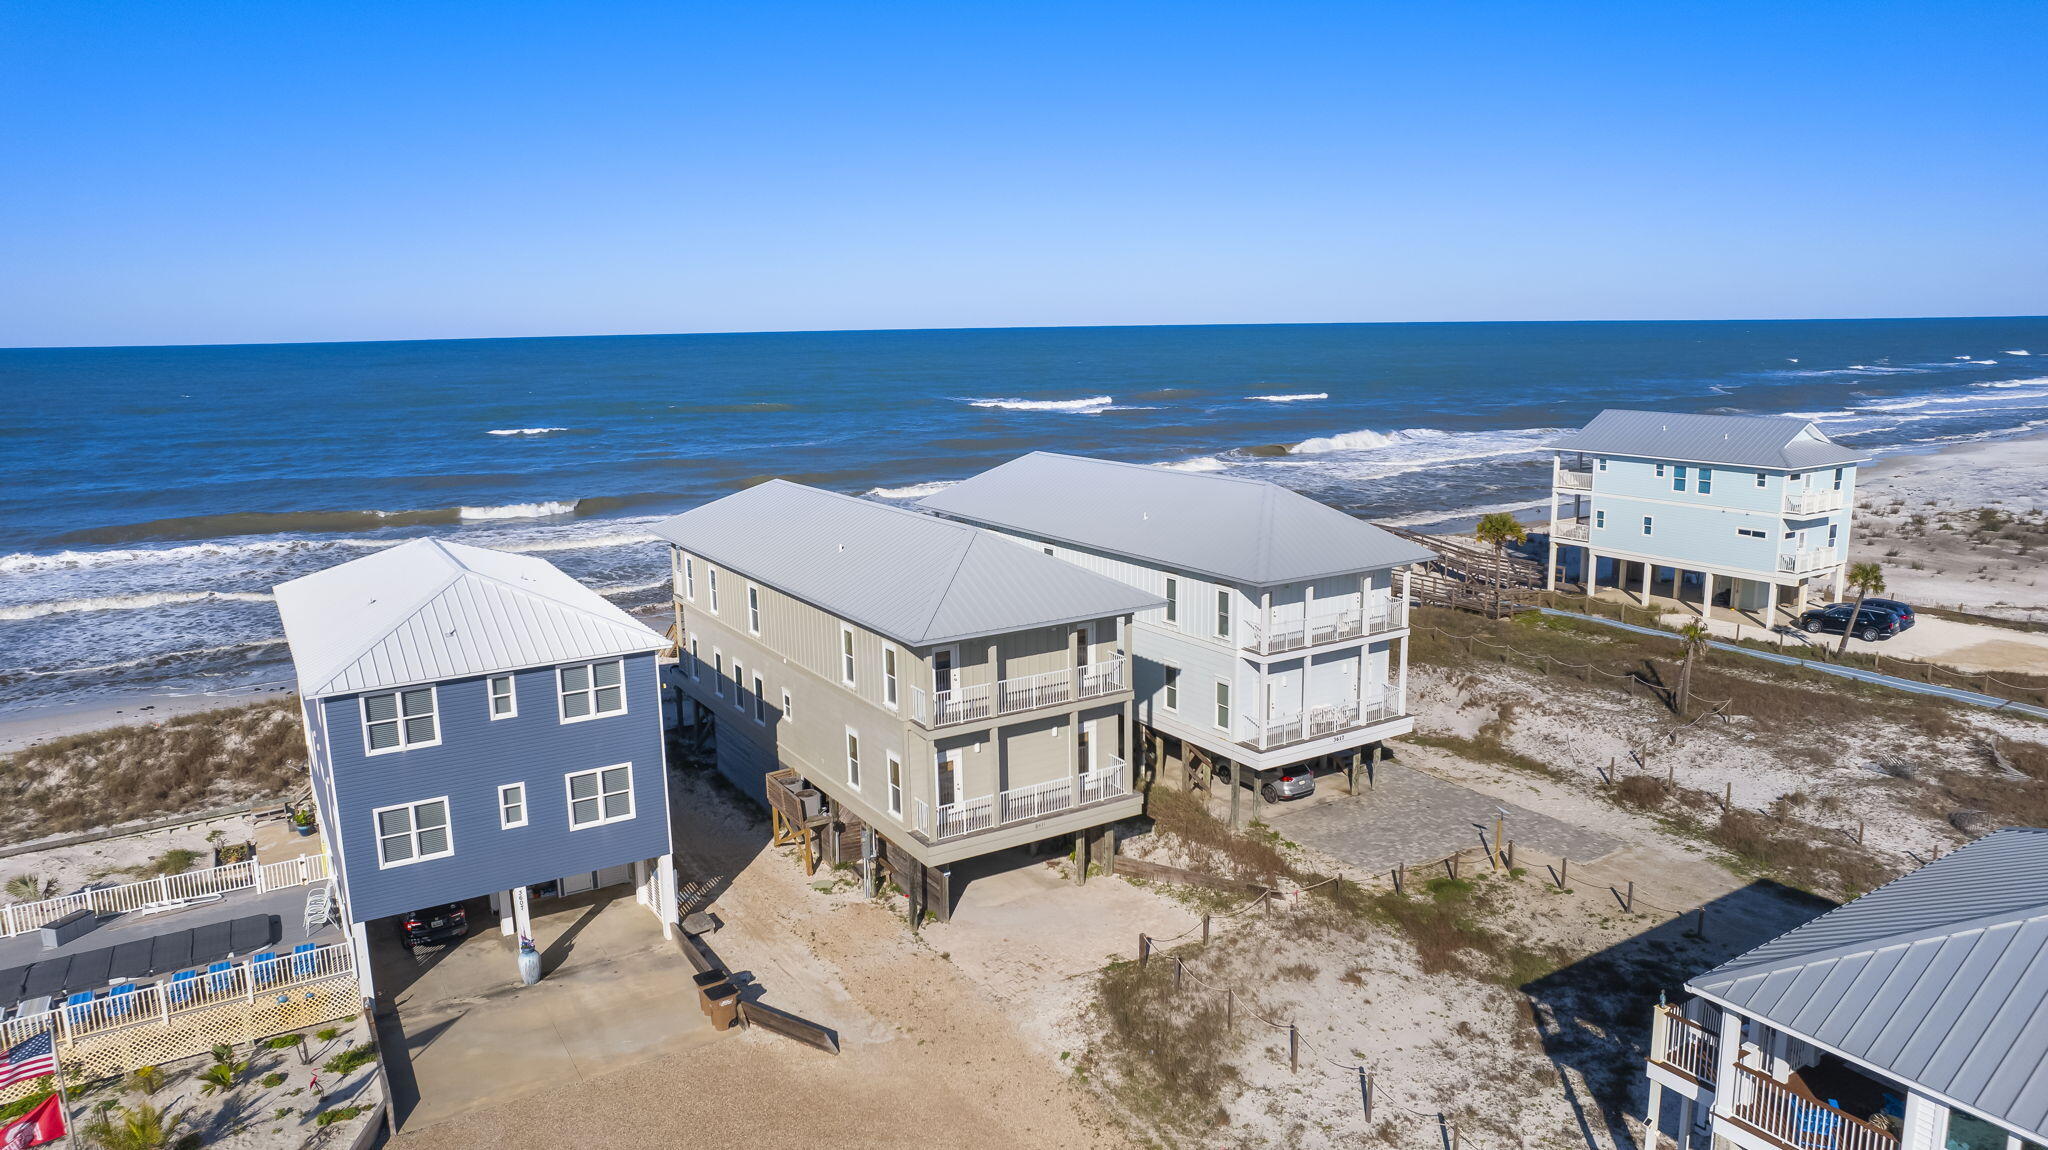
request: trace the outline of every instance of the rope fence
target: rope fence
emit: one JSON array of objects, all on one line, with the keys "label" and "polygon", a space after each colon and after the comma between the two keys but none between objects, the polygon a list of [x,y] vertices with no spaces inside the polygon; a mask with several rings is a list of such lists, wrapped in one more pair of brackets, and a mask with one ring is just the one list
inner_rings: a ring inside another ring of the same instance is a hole
[{"label": "rope fence", "polygon": [[[1510,644],[1497,642],[1475,635],[1458,633],[1427,624],[1410,623],[1413,629],[1427,631],[1455,642],[1461,641],[1466,644],[1464,653],[1469,657],[1475,655],[1475,647],[1482,646],[1501,652],[1500,662],[1507,663],[1510,655],[1542,665],[1544,675],[1550,675],[1553,665],[1563,671],[1577,672],[1581,681],[1593,682],[1595,674],[1606,679],[1620,681],[1624,690],[1633,695],[1638,684],[1650,692],[1663,696],[1675,705],[1676,689],[1649,680],[1640,672],[1615,673],[1601,668],[1591,662],[1573,663],[1545,653],[1525,651]],[[1694,696],[1691,701],[1708,706],[1708,713],[1692,720],[1687,725],[1706,717],[1718,716],[1732,703],[1733,699],[1715,700]]]}]

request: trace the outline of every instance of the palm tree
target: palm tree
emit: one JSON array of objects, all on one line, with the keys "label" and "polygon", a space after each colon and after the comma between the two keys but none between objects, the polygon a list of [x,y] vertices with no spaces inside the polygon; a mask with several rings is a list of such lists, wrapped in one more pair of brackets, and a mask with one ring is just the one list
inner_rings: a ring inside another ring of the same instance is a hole
[{"label": "palm tree", "polygon": [[1871,560],[1852,564],[1847,571],[1847,583],[1859,593],[1848,624],[1838,644],[1838,654],[1846,651],[1846,645],[1850,636],[1855,630],[1865,600],[1872,594],[1882,594],[1886,588],[1881,565]]},{"label": "palm tree", "polygon": [[183,1112],[173,1112],[145,1102],[133,1107],[120,1106],[118,1120],[112,1112],[103,1113],[85,1127],[85,1133],[106,1150],[168,1150],[179,1141],[186,1120]]},{"label": "palm tree", "polygon": [[1504,547],[1510,542],[1520,545],[1526,542],[1526,531],[1522,524],[1509,513],[1493,512],[1480,517],[1475,534],[1479,541],[1492,547],[1494,554],[1493,584],[1494,588],[1492,615],[1497,619],[1501,612],[1501,589],[1503,581]]},{"label": "palm tree", "polygon": [[24,874],[15,876],[7,880],[4,885],[4,892],[18,902],[32,902],[46,899],[54,895],[57,885],[54,880],[47,880],[37,876]]},{"label": "palm tree", "polygon": [[1678,717],[1683,718],[1689,709],[1692,675],[1696,659],[1707,650],[1710,633],[1701,621],[1691,621],[1680,628],[1678,633],[1684,645],[1684,654],[1680,672],[1678,688]]},{"label": "palm tree", "polygon": [[231,1062],[218,1062],[207,1068],[197,1076],[203,1094],[209,1095],[217,1091],[230,1091],[237,1085],[243,1073],[247,1070],[248,1063]]},{"label": "palm tree", "polygon": [[166,1073],[157,1065],[144,1065],[137,1068],[131,1072],[129,1081],[132,1088],[148,1095],[152,1095],[162,1089],[166,1081]]}]

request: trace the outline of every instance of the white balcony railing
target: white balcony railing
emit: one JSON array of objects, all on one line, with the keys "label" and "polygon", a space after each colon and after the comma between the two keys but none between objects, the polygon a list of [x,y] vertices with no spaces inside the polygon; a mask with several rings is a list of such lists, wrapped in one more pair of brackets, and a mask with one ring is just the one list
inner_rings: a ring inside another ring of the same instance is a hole
[{"label": "white balcony railing", "polygon": [[1578,491],[1590,491],[1593,487],[1593,475],[1591,469],[1565,469],[1561,468],[1554,473],[1555,487],[1560,489]]},{"label": "white balcony railing", "polygon": [[1244,650],[1269,655],[1358,638],[1366,635],[1394,631],[1407,625],[1406,606],[1404,601],[1388,600],[1370,603],[1369,610],[1351,609],[1319,613],[1308,620],[1283,620],[1266,628],[1253,619],[1246,624]]},{"label": "white balcony railing", "polygon": [[1732,1096],[1726,1103],[1731,1119],[1785,1150],[1809,1150],[1824,1147],[1828,1150],[1898,1150],[1900,1139],[1833,1106],[1811,1099],[1749,1066],[1737,1064]]},{"label": "white balcony railing", "polygon": [[1585,541],[1589,539],[1589,520],[1584,518],[1552,520],[1551,535],[1554,540],[1563,541]]},{"label": "white balcony railing", "polygon": [[1684,1016],[1675,1006],[1659,1006],[1653,1018],[1651,1060],[1709,1089],[1714,1085],[1718,1058],[1719,1038],[1713,1030]]},{"label": "white balcony railing", "polygon": [[1048,707],[1108,694],[1124,689],[1127,681],[1124,657],[1120,656],[1101,662],[935,692],[929,695],[921,688],[913,692],[913,719],[926,727],[947,726]]},{"label": "white balcony railing", "polygon": [[1313,707],[1303,713],[1261,722],[1250,718],[1242,719],[1238,725],[1238,743],[1262,751],[1321,738],[1399,717],[1401,712],[1391,699],[1367,701],[1364,706],[1353,703]]},{"label": "white balcony railing", "polygon": [[936,841],[1043,817],[1118,798],[1130,793],[1125,760],[1109,755],[1105,765],[1073,776],[1017,788],[939,808],[929,817],[921,801],[917,802],[918,830]]},{"label": "white balcony railing", "polygon": [[1810,571],[1830,566],[1835,562],[1835,548],[1823,548],[1806,549],[1779,555],[1778,560],[1778,568],[1781,572],[1798,573]]},{"label": "white balcony railing", "polygon": [[95,888],[50,899],[0,907],[0,938],[23,934],[75,911],[88,910],[99,916],[171,908],[199,901],[215,901],[230,893],[251,889],[265,891],[322,881],[332,877],[325,853],[266,863],[248,861],[123,884]]},{"label": "white balcony railing", "polygon": [[1785,499],[1784,513],[1788,515],[1814,515],[1840,510],[1844,505],[1842,491],[1824,490],[1788,494]]}]

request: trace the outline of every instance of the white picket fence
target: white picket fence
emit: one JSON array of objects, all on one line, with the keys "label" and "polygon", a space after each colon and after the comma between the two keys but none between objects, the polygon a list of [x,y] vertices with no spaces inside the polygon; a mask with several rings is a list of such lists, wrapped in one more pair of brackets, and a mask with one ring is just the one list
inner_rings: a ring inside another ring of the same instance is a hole
[{"label": "white picket fence", "polygon": [[27,933],[77,910],[90,910],[101,917],[246,890],[269,891],[332,878],[329,860],[324,853],[268,863],[250,861],[84,891],[44,900],[0,907],[0,938]]}]

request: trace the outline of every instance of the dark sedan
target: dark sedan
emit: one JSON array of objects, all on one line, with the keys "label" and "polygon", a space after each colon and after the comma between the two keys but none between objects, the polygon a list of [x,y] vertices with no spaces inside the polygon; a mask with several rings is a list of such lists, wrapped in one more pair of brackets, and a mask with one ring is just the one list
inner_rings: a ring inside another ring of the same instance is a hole
[{"label": "dark sedan", "polygon": [[1890,638],[1904,629],[1897,615],[1887,610],[1866,602],[1858,613],[1854,604],[1837,604],[1805,611],[1799,618],[1800,628],[1810,634],[1826,633],[1840,634],[1849,628],[1852,614],[1855,613],[1854,637],[1871,642]]},{"label": "dark sedan", "polygon": [[423,908],[403,917],[400,921],[401,940],[409,950],[422,946],[434,946],[462,939],[467,933],[466,911],[461,903],[453,903],[440,906]]}]

